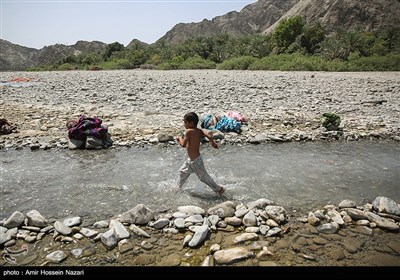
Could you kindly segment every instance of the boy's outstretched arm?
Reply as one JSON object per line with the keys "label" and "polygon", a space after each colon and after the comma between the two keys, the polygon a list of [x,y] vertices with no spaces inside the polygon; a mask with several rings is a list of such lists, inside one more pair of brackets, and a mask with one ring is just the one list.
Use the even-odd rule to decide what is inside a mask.
{"label": "boy's outstretched arm", "polygon": [[212,146],[212,147],[216,148],[220,148],[219,147],[218,143],[215,142],[213,138],[207,131],[203,130],[202,129],[203,134],[210,142]]}
{"label": "boy's outstretched arm", "polygon": [[182,147],[186,147],[190,136],[193,133],[189,130],[187,130],[183,138],[181,137],[183,136],[177,136],[176,139],[178,142]]}
{"label": "boy's outstretched arm", "polygon": [[180,145],[180,146],[184,147],[187,145],[184,145],[184,141],[182,137],[181,136],[177,136],[176,139]]}

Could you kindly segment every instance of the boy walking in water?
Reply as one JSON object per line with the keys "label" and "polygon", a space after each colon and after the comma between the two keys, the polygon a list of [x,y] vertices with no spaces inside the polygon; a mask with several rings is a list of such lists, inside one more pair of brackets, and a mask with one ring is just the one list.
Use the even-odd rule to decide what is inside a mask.
{"label": "boy walking in water", "polygon": [[205,169],[201,154],[200,153],[200,148],[201,138],[204,136],[208,138],[213,148],[219,148],[218,144],[214,140],[210,135],[201,129],[197,128],[199,118],[197,114],[192,112],[185,114],[184,119],[183,119],[186,130],[183,139],[180,135],[176,139],[182,147],[186,147],[188,156],[187,160],[185,161],[183,165],[179,170],[180,175],[178,183],[180,189],[189,177],[192,172],[194,172],[200,180],[202,182],[209,186],[215,193],[221,195],[225,192],[225,188],[217,184],[210,176]]}

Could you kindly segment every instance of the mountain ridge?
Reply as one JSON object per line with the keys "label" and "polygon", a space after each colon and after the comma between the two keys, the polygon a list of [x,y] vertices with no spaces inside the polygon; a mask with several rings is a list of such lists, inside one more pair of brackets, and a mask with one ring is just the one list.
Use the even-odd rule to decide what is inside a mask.
{"label": "mountain ridge", "polygon": [[184,41],[190,37],[200,33],[200,31],[207,36],[213,36],[225,33],[236,36],[256,34],[269,34],[275,29],[279,22],[292,16],[300,16],[308,23],[318,20],[332,30],[339,27],[346,29],[360,27],[366,31],[375,31],[387,27],[400,26],[400,18],[397,11],[400,11],[400,1],[386,0],[371,0],[367,1],[357,0],[260,0],[255,3],[247,5],[239,12],[230,12],[223,16],[219,16],[215,17],[211,20],[203,20],[201,23],[177,24],[156,42],[164,41],[166,43],[176,44]]}
{"label": "mountain ridge", "polygon": [[[340,28],[349,29],[358,27],[366,31],[374,31],[389,27],[400,27],[400,18],[396,11],[400,11],[400,0],[371,0],[367,1],[357,0],[261,0],[245,6],[240,12],[232,11],[220,16],[217,16],[210,20],[206,19],[200,22],[192,23],[178,23],[163,36],[157,40],[154,44],[162,42],[166,44],[178,44],[190,38],[201,36],[214,36],[222,34],[228,34],[232,36],[240,36],[252,34],[258,34],[267,35],[274,31],[279,22],[292,16],[301,16],[306,22],[319,21],[329,29]],[[22,46],[0,39],[0,71],[9,71],[22,70],[43,64],[53,64],[68,56],[99,51],[105,49],[108,44],[98,41],[79,41],[72,45],[55,44],[38,49]],[[134,39],[125,47],[130,48],[149,44]]]}

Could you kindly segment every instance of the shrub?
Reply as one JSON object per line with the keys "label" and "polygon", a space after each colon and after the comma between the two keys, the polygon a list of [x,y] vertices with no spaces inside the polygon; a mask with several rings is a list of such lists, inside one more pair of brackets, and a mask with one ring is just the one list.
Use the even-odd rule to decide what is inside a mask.
{"label": "shrub", "polygon": [[280,55],[272,55],[268,56],[256,61],[250,65],[248,69],[251,70],[281,70],[284,68],[283,66],[292,60],[294,56],[293,54],[282,54]]}
{"label": "shrub", "polygon": [[158,69],[163,70],[172,70],[179,69],[181,64],[185,61],[184,60],[181,56],[176,56],[174,57],[168,61],[160,64],[158,67]]}
{"label": "shrub", "polygon": [[149,70],[157,69],[157,66],[153,64],[142,64],[140,67],[140,69],[144,69]]}
{"label": "shrub", "polygon": [[384,56],[359,57],[358,59],[352,59],[349,63],[349,67],[348,67],[350,71],[400,71],[400,55],[388,55]]}
{"label": "shrub", "polygon": [[182,69],[213,69],[216,67],[216,63],[212,61],[203,59],[204,58],[198,57],[193,57],[189,58],[182,63],[179,68]]}
{"label": "shrub", "polygon": [[122,69],[132,69],[131,62],[127,59],[111,59],[100,64],[99,67],[103,69],[111,70]]}
{"label": "shrub", "polygon": [[338,72],[349,71],[348,67],[348,63],[339,59],[335,59],[333,60],[327,60],[326,63],[327,69],[325,70],[329,71]]}
{"label": "shrub", "polygon": [[255,57],[249,56],[240,56],[242,57],[238,57],[227,60],[223,62],[217,66],[217,69],[224,70],[247,70],[251,64],[252,65],[257,60]]}
{"label": "shrub", "polygon": [[254,62],[249,68],[249,70],[269,70],[292,71],[347,71],[347,66],[346,62],[335,60],[331,61],[319,56],[311,56],[299,54],[289,54],[271,55]]}
{"label": "shrub", "polygon": [[77,68],[73,65],[69,63],[64,63],[60,65],[59,65],[57,69],[57,70],[62,71],[69,70],[73,70]]}

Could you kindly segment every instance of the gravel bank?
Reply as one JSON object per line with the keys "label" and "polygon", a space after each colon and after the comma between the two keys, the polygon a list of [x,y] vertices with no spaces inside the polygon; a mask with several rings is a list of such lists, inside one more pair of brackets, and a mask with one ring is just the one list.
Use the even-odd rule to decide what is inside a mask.
{"label": "gravel bank", "polygon": [[[189,111],[194,111],[201,115],[210,112],[222,113],[231,110],[243,113],[249,117],[250,121],[241,134],[226,133],[222,142],[233,144],[258,143],[274,141],[299,141],[381,139],[400,140],[400,75],[396,72],[367,72],[347,73],[306,72],[240,71],[195,70],[179,71],[120,70],[114,71],[29,72],[0,72],[0,81],[8,81],[20,77],[32,79],[28,84],[0,85],[0,116],[18,127],[19,132],[0,136],[0,148],[16,148],[37,146],[43,148],[67,148],[67,131],[65,126],[67,119],[76,118],[82,114],[100,117],[109,128],[115,146],[124,146],[150,144],[157,144],[158,134],[174,136],[182,131],[182,116]],[[342,132],[328,131],[320,125],[320,116],[326,112],[336,112],[341,118]]]}
{"label": "gravel bank", "polygon": [[[0,72],[0,81],[9,81],[19,77],[32,79],[27,84],[0,85],[0,117],[17,126],[19,132],[0,136],[0,149],[39,148],[68,148],[66,121],[82,114],[100,117],[109,128],[115,146],[156,145],[160,135],[174,136],[182,131],[182,116],[189,111],[194,111],[201,115],[210,112],[238,111],[248,116],[250,121],[241,134],[225,133],[222,143],[239,145],[265,143],[273,141],[321,141],[338,140],[351,141],[377,139],[400,141],[400,75],[396,73],[359,73],[218,71],[214,70],[190,71],[151,71],[133,70],[129,71],[19,72]],[[52,226],[42,233],[42,228],[23,224],[25,214],[17,213],[22,219],[18,225],[8,225],[2,236],[3,243],[1,266],[17,265],[142,266],[214,265],[216,259],[219,265],[258,266],[341,266],[350,265],[370,266],[380,265],[399,266],[399,252],[398,215],[384,216],[387,223],[395,228],[389,230],[379,217],[363,214],[373,209],[371,205],[357,206],[362,213],[351,211],[351,219],[336,206],[328,206],[313,213],[300,213],[281,226],[268,225],[268,215],[263,217],[257,209],[252,220],[280,231],[269,236],[256,234],[260,229],[242,225],[241,215],[235,214],[236,219],[218,218],[218,230],[212,228],[211,238],[206,240],[199,249],[186,246],[184,233],[161,232],[154,225],[172,221],[172,213],[158,213],[152,228],[142,227],[152,233],[150,239],[137,237],[137,228],[130,229],[135,235],[115,247],[108,248],[98,241],[83,237],[82,229],[93,226],[80,222],[65,234],[62,222],[48,221]],[[230,260],[226,263],[210,256],[215,252],[227,249],[237,243],[233,238],[248,238],[235,251],[248,253],[250,257],[238,262]],[[320,125],[320,116],[326,112],[336,112],[342,119],[342,131],[327,131]],[[346,221],[332,233],[317,228],[316,215],[325,220],[329,211],[331,216],[324,223],[338,218],[337,210]],[[235,205],[234,210],[248,210],[246,206]]]}

